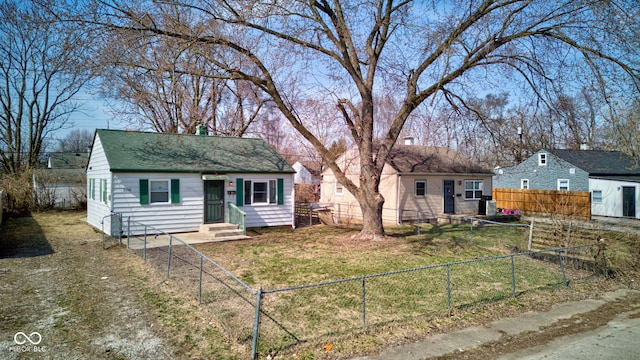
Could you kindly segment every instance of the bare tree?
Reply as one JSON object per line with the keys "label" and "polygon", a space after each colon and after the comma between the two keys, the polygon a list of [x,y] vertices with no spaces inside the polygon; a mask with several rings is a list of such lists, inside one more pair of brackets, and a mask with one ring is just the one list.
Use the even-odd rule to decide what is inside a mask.
{"label": "bare tree", "polygon": [[86,39],[73,24],[62,25],[47,11],[34,1],[5,0],[0,3],[0,161],[3,171],[12,174],[17,174],[25,168],[32,168],[36,166],[43,151],[45,141],[51,133],[63,127],[67,121],[70,114],[79,107],[73,98],[90,78],[84,59],[83,45]]}
{"label": "bare tree", "polygon": [[618,150],[622,151],[632,156],[639,161],[639,167],[640,165],[640,100],[636,99],[632,102],[624,105],[619,112],[610,114],[611,118],[608,119],[607,126],[604,131],[607,140],[603,145],[604,149]]}
{"label": "bare tree", "polygon": [[[171,37],[158,38],[151,41],[135,32],[111,31],[103,43],[98,60],[104,65],[102,94],[115,100],[112,105],[117,115],[139,128],[150,128],[157,132],[176,133],[193,133],[197,125],[204,124],[213,135],[242,136],[261,113],[269,100],[259,88],[249,81],[228,78],[219,74],[217,69],[206,58],[219,56],[199,43]],[[179,13],[174,7],[168,16],[160,16],[157,20],[170,29],[180,30],[181,25],[173,21],[171,16],[178,17],[182,21],[195,26],[204,26],[197,17]]]}
{"label": "bare tree", "polygon": [[[378,189],[383,166],[410,116],[418,107],[445,101],[455,107],[465,106],[461,100],[477,91],[504,87],[505,80],[516,89],[527,86],[541,98],[554,83],[570,84],[582,71],[590,71],[606,91],[614,82],[637,94],[639,86],[638,57],[638,23],[634,17],[640,5],[634,1],[596,1],[564,0],[550,2],[522,0],[438,1],[385,0],[366,2],[331,0],[298,1],[292,0],[252,3],[209,0],[134,3],[115,0],[99,2],[102,8],[92,20],[119,31],[131,31],[155,39],[170,37],[209,47],[215,56],[206,57],[210,64],[218,69],[219,78],[250,81],[268,94],[283,115],[298,132],[314,146],[349,192],[358,199],[363,215],[362,237],[375,238],[384,235],[381,213],[384,200]],[[350,179],[329,155],[327,147],[306,125],[295,110],[296,98],[333,98],[342,115],[345,132],[350,134],[359,154],[360,179]],[[376,98],[389,93],[388,88],[394,89],[395,110],[391,120],[377,118],[375,108]],[[175,13],[190,14],[201,21],[194,23],[183,22]],[[385,130],[375,145],[375,131],[384,121]],[[167,17],[180,26],[167,26]]]}
{"label": "bare tree", "polygon": [[62,152],[74,152],[79,153],[86,152],[92,146],[94,133],[86,129],[73,129],[62,139],[60,141],[55,151]]}

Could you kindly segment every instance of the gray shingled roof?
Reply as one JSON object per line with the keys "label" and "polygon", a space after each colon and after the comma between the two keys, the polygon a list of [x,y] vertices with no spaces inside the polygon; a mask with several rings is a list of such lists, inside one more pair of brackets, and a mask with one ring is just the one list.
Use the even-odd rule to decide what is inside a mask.
{"label": "gray shingled roof", "polygon": [[619,151],[585,150],[553,150],[551,153],[589,173],[590,176],[636,175],[640,175],[640,165],[638,161],[632,157]]}
{"label": "gray shingled roof", "polygon": [[155,133],[114,130],[96,130],[96,137],[99,137],[109,164],[110,170],[114,172],[177,172],[214,173],[295,173],[294,169],[270,146],[262,139]]}
{"label": "gray shingled roof", "polygon": [[477,174],[491,174],[490,170],[475,163],[453,150],[448,148],[411,145],[398,145],[397,143],[394,147],[387,161],[387,163],[400,173],[424,173]]}

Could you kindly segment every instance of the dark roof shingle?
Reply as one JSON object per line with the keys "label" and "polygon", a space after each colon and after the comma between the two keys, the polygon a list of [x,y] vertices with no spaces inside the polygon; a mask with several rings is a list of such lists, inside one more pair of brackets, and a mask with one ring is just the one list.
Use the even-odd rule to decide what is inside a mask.
{"label": "dark roof shingle", "polygon": [[490,174],[491,171],[475,163],[451,149],[442,147],[435,147],[411,145],[395,145],[390,154],[387,163],[400,173],[439,173],[476,174]]}
{"label": "dark roof shingle", "polygon": [[588,172],[590,176],[605,175],[640,175],[640,167],[638,161],[632,157],[619,151],[585,150],[555,150],[550,152],[568,162]]}

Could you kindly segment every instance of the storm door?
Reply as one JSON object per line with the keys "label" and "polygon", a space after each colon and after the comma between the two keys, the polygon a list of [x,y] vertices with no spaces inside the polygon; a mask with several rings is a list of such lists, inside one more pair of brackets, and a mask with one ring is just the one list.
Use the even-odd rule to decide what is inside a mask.
{"label": "storm door", "polygon": [[224,222],[224,180],[210,180],[208,181],[204,181],[205,197],[205,223],[217,223]]}
{"label": "storm door", "polygon": [[455,209],[454,207],[455,203],[454,184],[454,180],[444,180],[443,192],[444,202],[444,213],[451,214],[455,213]]}

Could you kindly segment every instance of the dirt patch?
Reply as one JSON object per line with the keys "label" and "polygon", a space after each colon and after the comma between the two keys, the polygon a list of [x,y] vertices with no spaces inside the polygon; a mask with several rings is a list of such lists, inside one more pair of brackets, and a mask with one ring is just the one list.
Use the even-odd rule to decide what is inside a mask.
{"label": "dirt patch", "polygon": [[124,249],[102,250],[101,236],[83,221],[84,213],[48,212],[29,217],[9,220],[0,233],[0,278],[2,297],[0,305],[0,358],[7,359],[34,358],[87,358],[124,359],[143,358],[166,359],[175,358],[176,352],[164,334],[154,310],[140,301],[140,292],[129,274],[149,271],[143,263]]}

